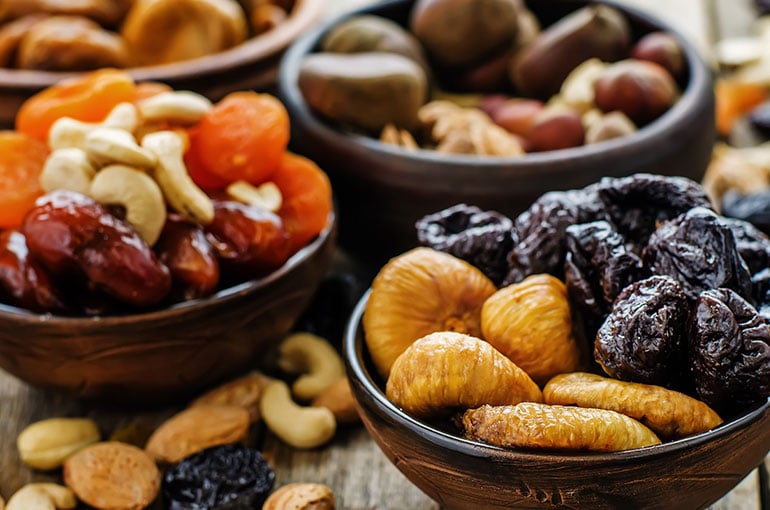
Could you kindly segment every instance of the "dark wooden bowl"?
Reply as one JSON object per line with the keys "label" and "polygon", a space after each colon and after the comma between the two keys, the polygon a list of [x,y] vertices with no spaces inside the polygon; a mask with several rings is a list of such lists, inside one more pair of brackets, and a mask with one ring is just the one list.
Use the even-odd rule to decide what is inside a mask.
{"label": "dark wooden bowl", "polygon": [[361,320],[368,296],[368,292],[360,301],[352,315],[345,335],[343,348],[349,378],[362,420],[372,437],[391,462],[413,483],[447,510],[475,510],[525,508],[615,509],[620,508],[669,509],[701,509],[722,497],[763,461],[770,447],[770,401],[745,415],[708,432],[653,447],[606,454],[577,454],[537,453],[496,447],[460,438],[409,416],[386,398],[382,381],[371,363],[364,341]]}
{"label": "dark wooden bowl", "polygon": [[[279,62],[286,48],[298,37],[319,21],[325,8],[326,0],[296,0],[296,4],[288,19],[273,30],[252,38],[237,46],[219,53],[185,61],[160,65],[127,69],[136,81],[152,80],[164,82],[179,90],[192,90],[205,95],[213,100],[218,100],[229,92],[252,89],[267,90],[273,87],[277,80]],[[0,127],[12,127],[19,107],[30,96],[76,73],[8,69],[0,67]]]}
{"label": "dark wooden bowl", "polygon": [[207,298],[185,302],[161,310],[131,315],[88,318],[75,318],[36,314],[9,306],[0,306],[0,367],[28,383],[88,398],[118,397],[131,400],[148,399],[158,401],[195,392],[227,376],[239,373],[253,366],[258,356],[286,335],[304,310],[331,264],[335,248],[336,220],[331,215],[329,225],[319,237],[292,257],[280,268],[266,277],[246,282],[223,290]]}
{"label": "dark wooden bowl", "polygon": [[[627,14],[636,36],[654,30],[665,30],[676,35],[686,54],[689,72],[682,96],[675,106],[659,119],[630,136],[589,146],[527,155],[521,158],[486,158],[446,155],[424,150],[410,152],[381,143],[374,139],[338,130],[311,112],[298,87],[298,73],[304,57],[318,48],[320,40],[340,19],[330,21],[297,40],[284,55],[279,76],[278,91],[292,118],[292,143],[295,150],[318,162],[330,176],[339,201],[340,223],[340,245],[348,251],[378,263],[417,244],[414,222],[424,215],[461,202],[468,203],[514,216],[545,192],[557,189],[578,189],[605,176],[623,176],[642,171],[701,179],[709,161],[715,134],[712,76],[694,46],[671,27],[641,11],[603,0]],[[528,1],[530,7],[542,20],[554,20],[586,4],[585,0]],[[392,0],[355,12],[376,14],[405,24],[414,0]]]}

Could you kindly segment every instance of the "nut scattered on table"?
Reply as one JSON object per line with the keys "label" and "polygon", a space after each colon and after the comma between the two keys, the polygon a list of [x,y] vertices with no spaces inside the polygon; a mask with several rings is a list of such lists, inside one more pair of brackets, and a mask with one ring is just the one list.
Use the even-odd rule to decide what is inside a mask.
{"label": "nut scattered on table", "polygon": [[290,389],[286,383],[277,379],[267,386],[260,402],[260,409],[264,422],[271,431],[283,441],[291,446],[301,449],[315,448],[324,444],[331,440],[336,430],[336,421],[332,411],[324,407],[301,407],[292,400]]}
{"label": "nut scattered on table", "polygon": [[347,377],[343,377],[323,391],[312,400],[311,405],[315,407],[324,407],[331,410],[338,424],[348,424],[360,421],[360,417],[356,405],[355,400],[350,387],[350,383]]}
{"label": "nut scattered on table", "polygon": [[252,423],[259,421],[260,417],[259,408],[259,402],[266,386],[270,383],[272,379],[258,372],[253,372],[223,384],[198,397],[190,403],[189,407],[212,405],[239,406],[247,410]]}
{"label": "nut scattered on table", "polygon": [[17,447],[22,462],[36,469],[45,470],[51,470],[60,467],[67,458],[81,449],[100,440],[101,434],[97,425],[93,420],[84,418],[51,418],[28,425],[19,435],[17,439]]}
{"label": "nut scattered on table", "polygon": [[[30,483],[19,489],[9,500],[6,509],[9,510],[71,510],[77,507],[77,501],[73,491],[66,487],[52,483]],[[0,510],[4,507],[0,502]]]}
{"label": "nut scattered on table", "polygon": [[326,485],[314,483],[290,483],[279,488],[268,497],[261,510],[334,510],[336,507],[335,498],[331,489]]}
{"label": "nut scattered on table", "polygon": [[292,393],[299,400],[307,401],[313,399],[333,384],[345,376],[345,368],[341,357],[328,341],[312,333],[292,333],[280,343],[277,364],[285,373],[299,375],[292,385]]}

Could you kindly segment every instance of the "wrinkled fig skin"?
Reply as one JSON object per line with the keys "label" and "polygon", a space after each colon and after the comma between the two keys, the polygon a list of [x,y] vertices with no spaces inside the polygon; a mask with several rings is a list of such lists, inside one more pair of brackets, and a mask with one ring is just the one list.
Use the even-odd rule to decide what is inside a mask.
{"label": "wrinkled fig skin", "polygon": [[750,223],[746,221],[730,218],[720,217],[720,222],[730,228],[735,239],[738,251],[743,259],[746,263],[752,275],[766,268],[770,267],[770,238],[765,234]]}
{"label": "wrinkled fig skin", "polygon": [[169,269],[160,262],[147,244],[126,222],[112,215],[102,206],[86,196],[71,191],[59,190],[42,197],[25,217],[22,227],[31,256],[41,264],[57,282],[71,282],[99,290],[126,304],[138,307],[147,307],[160,303],[167,295],[172,284]]}
{"label": "wrinkled fig skin", "polygon": [[26,309],[39,312],[62,312],[68,310],[50,278],[43,268],[34,260],[30,258],[24,235],[14,230],[7,230],[0,233],[0,301]]}
{"label": "wrinkled fig skin", "polygon": [[626,287],[616,300],[609,315],[597,333],[594,349],[594,358],[609,376],[622,380],[662,386],[674,389],[681,387],[683,362],[686,349],[685,342],[689,305],[681,285],[669,276],[653,276]]}
{"label": "wrinkled fig skin", "polygon": [[742,296],[751,299],[751,277],[748,268],[738,252],[734,236],[730,228],[721,223],[717,214],[708,209],[697,207],[672,220],[663,223],[653,234],[643,252],[643,260],[653,274],[668,275],[682,283],[685,293],[691,301],[695,301],[702,292],[711,289],[723,287],[732,289]]}
{"label": "wrinkled fig skin", "polygon": [[298,85],[309,106],[322,115],[338,122],[378,136],[383,127],[389,122],[408,131],[417,125],[417,111],[424,102],[427,94],[427,78],[421,67],[410,59],[396,54],[380,53],[334,54],[328,53],[318,53],[307,56],[301,66]]}
{"label": "wrinkled fig skin", "polygon": [[702,293],[696,302],[689,325],[689,339],[690,371],[698,397],[724,417],[733,416],[765,400],[770,394],[770,327],[750,304],[730,289],[714,289]]}
{"label": "wrinkled fig skin", "polygon": [[368,52],[382,52],[399,54],[416,62],[427,72],[429,68],[424,50],[418,40],[410,33],[398,24],[383,17],[371,15],[359,15],[351,18],[334,27],[324,38],[321,43],[321,51],[326,52],[346,54]]}
{"label": "wrinkled fig skin", "polygon": [[452,68],[466,66],[482,59],[508,43],[513,43],[517,37],[518,23],[518,14],[521,7],[521,0],[418,0],[411,11],[410,24],[411,31],[426,49],[430,58],[440,66]]}
{"label": "wrinkled fig skin", "polygon": [[542,31],[539,37],[521,51],[511,63],[511,78],[519,93],[525,96],[546,99],[556,93],[567,76],[577,65],[591,58],[597,58],[606,62],[613,62],[625,57],[628,53],[631,38],[630,29],[627,21],[621,13],[609,6],[595,5],[582,8],[567,16]]}

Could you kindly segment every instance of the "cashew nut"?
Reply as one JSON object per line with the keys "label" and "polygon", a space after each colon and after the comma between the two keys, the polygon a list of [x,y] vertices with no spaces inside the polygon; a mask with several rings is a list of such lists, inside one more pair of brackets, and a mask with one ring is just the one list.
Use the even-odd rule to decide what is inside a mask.
{"label": "cashew nut", "polygon": [[336,430],[336,424],[334,416],[330,410],[324,407],[300,407],[292,399],[288,385],[282,381],[277,380],[272,382],[266,387],[260,403],[260,409],[263,419],[270,430],[286,443],[296,448],[314,448],[327,442],[333,437]]}
{"label": "cashew nut", "polygon": [[169,91],[150,97],[139,102],[137,106],[139,113],[144,120],[149,122],[166,121],[179,124],[194,124],[213,107],[211,101],[202,95],[189,91]]}
{"label": "cashew nut", "polygon": [[280,208],[282,204],[282,195],[280,189],[272,182],[267,182],[259,186],[255,186],[245,181],[238,180],[227,186],[226,191],[229,196],[240,202],[272,212],[277,212]]}
{"label": "cashew nut", "polygon": [[5,510],[68,510],[73,509],[78,505],[74,494],[69,488],[59,485],[51,483],[32,483],[24,486],[15,493],[9,500]]}
{"label": "cashew nut", "polygon": [[49,131],[48,140],[49,147],[53,150],[64,148],[75,147],[83,149],[85,145],[85,140],[88,134],[95,129],[102,127],[109,127],[132,132],[136,130],[139,124],[137,109],[132,103],[119,103],[113,109],[101,123],[91,123],[79,121],[68,117],[63,117],[54,122]]}
{"label": "cashew nut", "polygon": [[157,160],[154,154],[138,145],[133,135],[127,131],[118,128],[100,127],[93,130],[86,135],[84,148],[90,159],[98,165],[102,166],[112,163],[122,164],[136,167],[149,168],[156,166]]}
{"label": "cashew nut", "polygon": [[91,181],[96,171],[89,161],[85,152],[79,148],[72,147],[54,150],[47,158],[39,179],[41,187],[46,193],[58,189],[65,189],[87,195],[90,189]]}
{"label": "cashew nut", "polygon": [[165,223],[166,215],[166,208],[162,193],[159,187],[151,177],[142,171],[134,168],[122,165],[109,165],[98,172],[91,183],[89,194],[98,202],[105,204],[119,204],[126,208],[126,219],[146,242],[151,245],[158,239]]}
{"label": "cashew nut", "polygon": [[157,157],[157,163],[153,174],[170,206],[179,213],[201,224],[208,224],[213,220],[214,210],[212,201],[190,178],[183,160],[184,148],[184,140],[180,135],[172,131],[161,131],[148,134],[142,139],[142,146]]}
{"label": "cashew nut", "polygon": [[342,359],[334,348],[325,340],[315,335],[308,333],[295,333],[284,340],[279,349],[278,366],[284,371],[291,374],[303,374],[294,382],[292,389],[294,396],[301,400],[311,400],[340,379],[345,377],[345,371]]}

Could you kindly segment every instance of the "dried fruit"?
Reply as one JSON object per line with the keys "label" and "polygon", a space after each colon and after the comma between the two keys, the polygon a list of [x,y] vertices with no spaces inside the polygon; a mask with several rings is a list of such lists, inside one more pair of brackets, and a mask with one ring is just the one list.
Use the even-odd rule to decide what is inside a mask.
{"label": "dried fruit", "polygon": [[504,100],[499,106],[498,105],[490,115],[494,122],[508,131],[512,133],[523,137],[527,136],[538,115],[543,111],[544,105],[541,101],[533,99],[516,98]]}
{"label": "dried fruit", "polygon": [[292,483],[283,486],[276,490],[266,501],[261,510],[334,510],[336,505],[334,495],[331,489],[326,485],[314,483]]}
{"label": "dried fruit", "polygon": [[649,33],[638,40],[631,51],[630,56],[635,59],[653,62],[665,68],[674,78],[681,78],[686,68],[686,61],[682,48],[674,36],[669,33],[657,31]]}
{"label": "dried fruit", "polygon": [[475,336],[481,336],[480,318],[482,303],[497,290],[495,285],[478,269],[455,257],[429,248],[417,248],[393,258],[382,267],[374,280],[363,318],[367,347],[380,374],[386,377],[395,359],[415,340],[436,331],[455,331]]}
{"label": "dried fruit", "polygon": [[257,372],[253,372],[246,375],[230,381],[215,388],[200,396],[190,403],[189,407],[218,405],[242,407],[248,411],[251,422],[256,422],[260,420],[259,402],[265,388],[272,379]]}
{"label": "dried fruit", "polygon": [[152,458],[160,462],[175,463],[186,457],[209,447],[225,444],[235,443],[246,438],[250,424],[249,413],[246,409],[232,405],[201,405],[186,409],[170,418],[158,427],[149,439],[145,449]]}
{"label": "dried fruit", "polygon": [[579,368],[581,361],[580,349],[572,334],[572,323],[566,287],[561,281],[550,275],[542,274],[529,276],[519,283],[510,285],[499,290],[485,301],[481,314],[481,325],[484,339],[523,370],[537,383],[543,384],[555,374],[573,371]]}
{"label": "dried fruit", "polygon": [[545,403],[560,405],[575,405],[586,408],[596,408],[612,410],[638,420],[664,439],[672,439],[684,437],[709,430],[722,423],[722,419],[708,405],[687,395],[658,386],[627,382],[611,379],[588,373],[577,372],[557,375],[548,382],[543,390]]}
{"label": "dried fruit", "polygon": [[146,508],[157,497],[160,486],[160,472],[151,458],[142,450],[133,446],[117,442],[106,442],[95,444],[85,448],[68,458],[64,465],[64,480],[80,500],[97,509],[110,510],[114,509],[139,510]]}
{"label": "dried fruit", "polygon": [[737,249],[741,257],[746,263],[750,273],[753,274],[763,269],[770,267],[770,238],[749,222],[737,219],[721,217],[720,222],[724,225],[728,226],[732,232],[735,239]]}
{"label": "dried fruit", "polygon": [[551,405],[527,402],[509,406],[484,406],[466,411],[462,419],[466,438],[508,448],[525,448],[559,450],[620,451],[659,444],[660,440],[652,431],[637,421],[622,414],[610,410]]}
{"label": "dried fruit", "polygon": [[766,234],[770,234],[770,190],[768,191],[759,191],[749,194],[729,193],[725,194],[722,203],[722,214],[725,216],[740,219],[749,222]]}
{"label": "dried fruit", "polygon": [[100,440],[101,434],[97,425],[93,420],[85,418],[52,418],[33,423],[22,430],[17,439],[17,447],[21,461],[33,468],[43,470],[49,470],[59,468],[67,458],[81,449]]}
{"label": "dried fruit", "polygon": [[396,359],[386,385],[386,396],[396,405],[415,417],[422,418],[446,414],[458,408],[471,408],[486,404],[498,405],[513,404],[524,401],[543,401],[540,389],[524,371],[483,340],[460,333],[444,331],[430,334],[417,340]]}
{"label": "dried fruit", "polygon": [[559,107],[547,107],[536,117],[526,137],[530,150],[535,152],[556,150],[579,146],[584,143],[585,131],[580,114],[571,108],[558,106]]}
{"label": "dried fruit", "polygon": [[221,510],[254,509],[260,508],[272,487],[274,482],[275,475],[258,450],[239,445],[224,445],[206,449],[184,459],[165,473],[163,480],[163,498],[169,510],[190,510],[194,509]]}
{"label": "dried fruit", "polygon": [[662,386],[672,388],[680,385],[684,363],[686,326],[689,310],[687,299],[681,285],[669,276],[653,276],[626,287],[617,298],[609,315],[598,331],[595,342],[594,357],[608,375],[618,379]]}

